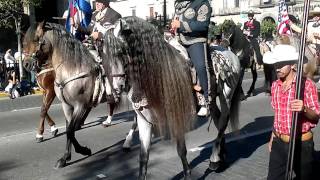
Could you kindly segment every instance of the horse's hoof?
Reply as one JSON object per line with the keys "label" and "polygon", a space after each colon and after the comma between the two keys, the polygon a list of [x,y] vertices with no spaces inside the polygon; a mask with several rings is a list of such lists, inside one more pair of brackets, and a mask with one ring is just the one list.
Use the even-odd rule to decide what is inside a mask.
{"label": "horse's hoof", "polygon": [[36,142],[39,143],[43,142],[43,137],[36,137]]}
{"label": "horse's hoof", "polygon": [[81,149],[77,150],[75,150],[76,152],[81,154],[85,156],[91,156],[92,154],[91,149],[90,149],[86,147],[82,147]]}
{"label": "horse's hoof", "polygon": [[104,128],[111,126],[111,123],[107,123],[109,124],[102,124],[100,125]]}
{"label": "horse's hoof", "polygon": [[51,132],[52,134],[52,136],[56,137],[57,133],[58,133],[58,129],[55,130]]}
{"label": "horse's hoof", "polygon": [[184,173],[184,180],[191,180],[191,170],[190,169],[185,172]]}
{"label": "horse's hoof", "polygon": [[130,147],[124,147],[122,148],[123,152],[127,152],[126,153],[131,151]]}
{"label": "horse's hoof", "polygon": [[217,171],[221,168],[222,162],[221,161],[215,162],[211,162],[210,160],[209,169],[216,172]]}
{"label": "horse's hoof", "polygon": [[239,101],[243,101],[247,99],[248,98],[244,95],[241,95],[239,99],[241,100]]}
{"label": "horse's hoof", "polygon": [[65,160],[62,158],[58,160],[54,168],[54,169],[58,169],[62,168],[66,166],[66,160]]}

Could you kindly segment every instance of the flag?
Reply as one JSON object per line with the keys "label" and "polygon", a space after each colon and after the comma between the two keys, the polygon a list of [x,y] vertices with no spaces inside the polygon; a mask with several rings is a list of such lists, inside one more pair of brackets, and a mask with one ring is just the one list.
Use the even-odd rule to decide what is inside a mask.
{"label": "flag", "polygon": [[279,0],[279,4],[278,17],[278,26],[277,28],[280,35],[284,34],[291,35],[291,32],[289,24],[290,21],[289,18],[287,6],[285,2],[285,0]]}
{"label": "flag", "polygon": [[82,40],[84,39],[84,34],[81,33],[75,30],[70,24],[70,18],[73,18],[75,23],[84,28],[87,28],[91,21],[92,11],[90,3],[90,0],[70,0],[69,2],[68,17],[66,23],[66,30],[74,35],[77,39]]}

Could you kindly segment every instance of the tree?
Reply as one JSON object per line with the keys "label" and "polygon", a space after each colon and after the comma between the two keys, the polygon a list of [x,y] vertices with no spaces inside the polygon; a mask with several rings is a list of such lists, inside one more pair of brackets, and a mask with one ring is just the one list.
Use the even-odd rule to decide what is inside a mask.
{"label": "tree", "polygon": [[[42,0],[0,0],[0,27],[6,27],[15,28],[17,36],[18,46],[18,52],[20,53],[20,57],[21,57],[22,57],[21,52],[22,54],[21,35],[21,20],[24,14],[24,7],[27,7],[31,5],[36,6],[40,6]],[[20,58],[19,61],[19,68],[20,80],[23,76],[22,59]]]}
{"label": "tree", "polygon": [[277,33],[276,32],[276,26],[275,22],[274,22],[271,20],[263,20],[261,24],[261,37],[264,39],[268,39],[273,37],[273,34]]}

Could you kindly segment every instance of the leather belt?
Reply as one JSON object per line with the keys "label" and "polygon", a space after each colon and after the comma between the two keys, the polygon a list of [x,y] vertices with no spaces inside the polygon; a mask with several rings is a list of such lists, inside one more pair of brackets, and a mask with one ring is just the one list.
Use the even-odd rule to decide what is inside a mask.
{"label": "leather belt", "polygon": [[[289,135],[282,134],[276,133],[278,132],[273,131],[273,134],[284,142],[289,143],[290,137]],[[313,133],[310,131],[307,132],[302,134],[301,139],[301,141],[305,141],[309,140],[313,137]]]}

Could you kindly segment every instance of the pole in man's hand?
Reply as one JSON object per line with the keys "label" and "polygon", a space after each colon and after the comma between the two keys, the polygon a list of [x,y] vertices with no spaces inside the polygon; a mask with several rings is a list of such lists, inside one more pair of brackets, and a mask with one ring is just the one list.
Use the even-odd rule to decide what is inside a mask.
{"label": "pole in man's hand", "polygon": [[[296,90],[295,99],[302,99],[303,94],[301,92],[301,87],[303,71],[303,62],[305,51],[306,36],[307,30],[307,26],[309,11],[310,0],[305,0],[304,3],[304,9],[302,23],[301,44],[300,43],[299,55],[297,71],[296,84]],[[294,157],[297,134],[297,122],[299,119],[301,112],[293,112],[291,127],[288,157],[286,171],[286,180],[291,180],[294,178],[293,175]]]}

